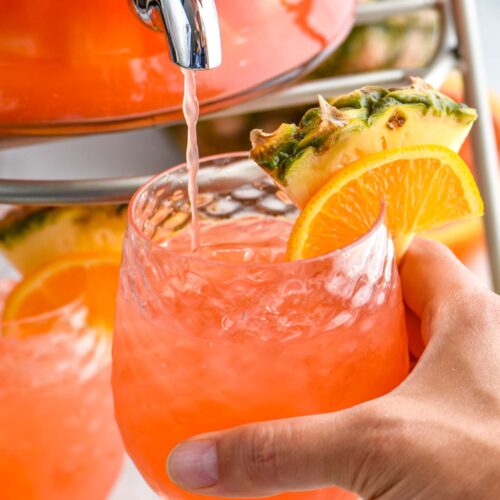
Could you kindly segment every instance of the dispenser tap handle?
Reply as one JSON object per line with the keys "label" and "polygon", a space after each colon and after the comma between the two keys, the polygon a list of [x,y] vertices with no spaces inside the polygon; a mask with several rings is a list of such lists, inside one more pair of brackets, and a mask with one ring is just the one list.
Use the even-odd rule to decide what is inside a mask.
{"label": "dispenser tap handle", "polygon": [[154,29],[166,33],[169,45],[171,58],[174,63],[185,69],[197,70],[217,68],[221,63],[221,36],[215,0],[130,0],[135,11],[143,22]]}

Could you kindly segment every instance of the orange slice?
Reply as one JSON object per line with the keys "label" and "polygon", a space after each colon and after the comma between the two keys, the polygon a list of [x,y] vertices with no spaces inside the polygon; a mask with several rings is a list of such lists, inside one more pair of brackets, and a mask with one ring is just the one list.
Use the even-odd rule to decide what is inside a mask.
{"label": "orange slice", "polygon": [[[16,285],[7,298],[4,306],[3,321],[8,322],[24,320],[20,328],[6,329],[5,333],[17,331],[16,335],[24,336],[47,333],[52,322],[57,320],[56,310],[80,300],[88,311],[87,321],[88,325],[112,333],[114,317],[115,299],[119,273],[120,255],[113,253],[93,253],[91,254],[75,254],[49,263],[24,279]],[[45,317],[46,319],[38,321],[36,320]]]}
{"label": "orange slice", "polygon": [[395,242],[398,256],[401,257],[414,234],[438,228],[451,222],[478,217],[483,214],[484,209],[478,188],[468,167],[456,153],[442,146],[414,146],[372,155],[337,171],[330,180],[308,203],[296,222],[288,242],[288,259],[293,260],[315,257],[346,246],[360,238],[373,227],[380,213],[382,201],[387,204],[386,223]]}

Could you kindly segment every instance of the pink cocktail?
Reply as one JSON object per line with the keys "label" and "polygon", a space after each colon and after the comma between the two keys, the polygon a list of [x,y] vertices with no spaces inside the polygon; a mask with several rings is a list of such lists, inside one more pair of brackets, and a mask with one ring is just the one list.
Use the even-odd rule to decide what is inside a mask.
{"label": "pink cocktail", "polygon": [[[201,219],[201,248],[194,254],[190,252],[187,172],[183,166],[161,175],[140,190],[131,203],[129,227],[124,249],[113,352],[113,386],[117,419],[128,452],[153,489],[170,500],[201,498],[181,491],[168,479],[165,464],[169,452],[180,442],[194,435],[257,421],[329,412],[346,408],[387,393],[401,382],[408,370],[407,348],[401,294],[392,245],[381,219],[367,236],[344,250],[306,261],[285,262],[284,253],[296,210],[253,163],[242,156],[203,160],[199,176],[199,207]],[[331,489],[318,492],[289,493],[277,499],[326,500],[357,497],[349,493]]]}
{"label": "pink cocktail", "polygon": [[[110,340],[97,335],[85,326],[85,309],[76,302],[52,313],[23,321],[0,324],[0,499],[8,500],[105,500],[119,472],[123,456],[123,449],[114,419],[110,386]],[[26,332],[40,334],[22,338]],[[2,296],[7,288],[2,282]]]}

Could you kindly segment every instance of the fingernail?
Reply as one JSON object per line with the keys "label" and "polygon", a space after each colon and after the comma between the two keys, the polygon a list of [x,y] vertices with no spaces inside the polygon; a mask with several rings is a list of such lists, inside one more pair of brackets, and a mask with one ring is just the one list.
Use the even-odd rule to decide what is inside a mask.
{"label": "fingernail", "polygon": [[217,484],[219,478],[218,469],[217,452],[215,443],[211,441],[189,441],[180,444],[171,452],[167,460],[167,471],[172,481],[182,488],[187,489],[197,489],[206,488]]}

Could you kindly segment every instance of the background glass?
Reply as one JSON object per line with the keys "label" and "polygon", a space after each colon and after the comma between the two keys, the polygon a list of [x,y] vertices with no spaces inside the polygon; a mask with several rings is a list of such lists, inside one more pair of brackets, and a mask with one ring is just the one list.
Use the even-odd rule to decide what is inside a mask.
{"label": "background glass", "polygon": [[[123,457],[123,447],[114,419],[110,385],[110,339],[100,336],[86,326],[86,311],[79,300],[49,314],[21,321],[0,324],[0,497],[4,500],[105,500],[118,475]],[[12,284],[1,282],[2,302]]]}

